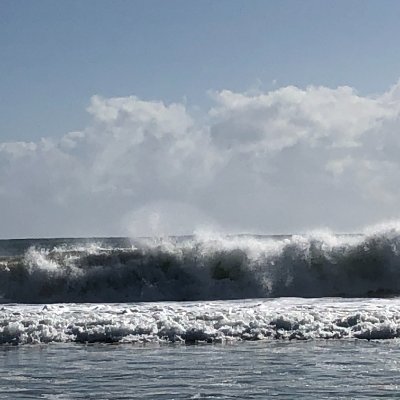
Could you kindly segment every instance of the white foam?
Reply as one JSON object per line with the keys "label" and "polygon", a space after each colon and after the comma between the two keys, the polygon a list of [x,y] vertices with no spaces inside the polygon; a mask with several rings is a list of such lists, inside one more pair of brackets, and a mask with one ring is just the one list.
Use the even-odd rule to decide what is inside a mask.
{"label": "white foam", "polygon": [[400,299],[355,299],[351,300],[335,299],[313,299],[283,298],[273,300],[257,299],[242,301],[143,303],[117,304],[100,304],[4,305],[0,312],[0,343],[25,344],[60,342],[81,342],[144,343],[150,342],[165,343],[185,343],[266,340],[361,339],[390,339],[400,337]]}

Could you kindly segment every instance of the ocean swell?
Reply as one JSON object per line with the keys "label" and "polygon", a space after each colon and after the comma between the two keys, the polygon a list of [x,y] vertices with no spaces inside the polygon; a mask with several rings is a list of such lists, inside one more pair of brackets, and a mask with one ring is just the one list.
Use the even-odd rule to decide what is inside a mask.
{"label": "ocean swell", "polygon": [[187,238],[140,242],[129,248],[103,247],[99,244],[45,248],[31,247],[23,255],[0,258],[0,291],[3,302],[48,303],[55,302],[112,302],[206,300],[277,297],[287,296],[306,297],[345,297],[392,296],[400,293],[400,230],[395,226],[388,226],[363,235],[335,235],[328,233],[319,233],[281,237],[247,236],[224,237],[220,236],[199,236]]}

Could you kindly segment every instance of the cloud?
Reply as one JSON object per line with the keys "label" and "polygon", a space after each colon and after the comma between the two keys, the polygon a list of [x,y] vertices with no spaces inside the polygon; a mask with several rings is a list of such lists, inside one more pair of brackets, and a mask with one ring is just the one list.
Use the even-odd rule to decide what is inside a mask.
{"label": "cloud", "polygon": [[238,143],[242,149],[252,151],[257,149],[269,152],[279,151],[303,142],[310,146],[353,147],[360,145],[359,141],[362,135],[375,128],[379,127],[382,122],[398,114],[398,105],[385,102],[380,98],[359,97],[351,87],[341,87],[334,89],[310,86],[305,91],[295,87],[286,87],[268,93],[251,96],[226,90],[213,95],[218,105],[209,112],[215,119],[213,129],[215,141],[224,147],[233,147]]}
{"label": "cloud", "polygon": [[92,122],[80,131],[66,133],[62,138],[44,138],[37,142],[0,143],[0,205],[2,212],[0,237],[42,236],[131,235],[177,234],[190,233],[199,227],[216,227],[232,232],[246,231],[266,233],[293,232],[326,225],[336,230],[356,230],[362,225],[400,216],[397,207],[400,198],[400,134],[400,84],[396,84],[386,92],[377,96],[361,96],[351,87],[332,88],[311,86],[304,89],[290,86],[267,92],[237,93],[227,90],[212,93],[213,104],[201,121],[192,116],[184,104],[142,100],[134,96],[117,98],[92,97],[88,110]]}

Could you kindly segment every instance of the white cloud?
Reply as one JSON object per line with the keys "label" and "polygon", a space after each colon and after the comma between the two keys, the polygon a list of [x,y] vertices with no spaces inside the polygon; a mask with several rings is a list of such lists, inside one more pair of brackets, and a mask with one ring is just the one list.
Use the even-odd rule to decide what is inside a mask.
{"label": "white cloud", "polygon": [[237,143],[250,151],[261,148],[267,151],[280,151],[286,147],[290,147],[300,142],[307,142],[308,145],[317,147],[323,142],[327,145],[334,147],[352,147],[360,145],[359,138],[369,130],[379,127],[382,122],[398,115],[399,109],[399,104],[385,101],[381,98],[376,99],[358,96],[353,89],[346,87],[331,89],[324,87],[315,87],[311,86],[304,90],[290,86],[267,93],[254,96],[229,91],[225,90],[214,95],[218,105],[209,112],[215,119],[214,136],[221,145],[231,147]]}
{"label": "white cloud", "polygon": [[19,158],[24,156],[32,152],[35,152],[37,148],[36,144],[32,142],[3,142],[5,143],[0,143],[0,153],[6,153],[6,155],[10,156],[13,158]]}
{"label": "white cloud", "polygon": [[337,230],[354,230],[359,226],[400,215],[396,207],[400,199],[400,131],[400,83],[378,97],[359,96],[354,89],[347,87],[334,89],[312,86],[302,89],[290,86],[267,92],[236,93],[226,90],[213,94],[214,104],[206,119],[198,120],[188,112],[185,104],[141,100],[136,97],[108,98],[93,96],[88,111],[92,117],[91,124],[80,131],[68,133],[59,139],[44,138],[36,143],[28,142],[0,143],[0,205],[2,212],[0,236],[133,235],[155,234],[157,230],[164,234],[189,233],[201,226],[218,227],[230,231],[287,232],[328,225]]}

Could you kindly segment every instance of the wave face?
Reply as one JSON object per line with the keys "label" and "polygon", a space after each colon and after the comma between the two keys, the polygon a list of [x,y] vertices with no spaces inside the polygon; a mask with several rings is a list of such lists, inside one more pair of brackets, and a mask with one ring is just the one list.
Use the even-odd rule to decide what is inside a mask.
{"label": "wave face", "polygon": [[286,298],[233,301],[185,303],[95,304],[58,304],[42,306],[36,305],[6,305],[0,309],[0,344],[28,344],[58,342],[97,343],[181,343],[218,342],[256,340],[302,340],[325,339],[392,339],[400,337],[400,299],[360,299],[356,300],[332,299],[302,299]]}
{"label": "wave face", "polygon": [[207,235],[192,237],[146,241],[120,246],[101,243],[76,241],[72,244],[58,240],[56,246],[50,242],[45,246],[33,245],[18,254],[0,256],[0,291],[3,302],[44,303],[72,302],[182,301],[278,297],[345,297],[392,296],[400,293],[400,229],[396,226],[385,226],[380,229],[361,235],[335,235],[328,233],[319,233],[281,237],[249,236],[224,237]]}

